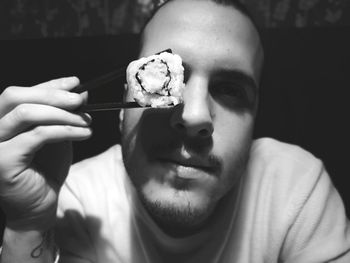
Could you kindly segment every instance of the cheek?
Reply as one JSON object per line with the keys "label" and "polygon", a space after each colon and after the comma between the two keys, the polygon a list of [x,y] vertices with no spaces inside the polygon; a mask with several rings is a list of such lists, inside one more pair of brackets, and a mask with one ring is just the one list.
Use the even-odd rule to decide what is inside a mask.
{"label": "cheek", "polygon": [[235,151],[235,149],[239,150],[246,147],[246,143],[250,141],[252,137],[254,123],[253,119],[251,115],[244,117],[240,116],[232,118],[232,121],[227,121],[221,126],[223,130],[222,135],[219,137],[227,142],[224,147],[231,148],[231,150]]}
{"label": "cheek", "polygon": [[240,148],[244,145],[247,140],[251,140],[252,135],[254,126],[254,118],[253,114],[249,113],[236,114],[229,112],[222,112],[219,114],[215,114],[216,117],[214,121],[214,140],[215,138],[218,146],[219,144],[221,148],[229,151],[233,151]]}
{"label": "cheek", "polygon": [[252,135],[254,120],[253,116],[250,114],[244,114],[226,117],[221,114],[223,120],[221,124],[216,124],[217,128],[214,132],[214,147],[213,151],[221,157],[223,162],[223,168],[222,175],[226,182],[229,181],[235,181],[241,174],[247,160],[252,140]]}

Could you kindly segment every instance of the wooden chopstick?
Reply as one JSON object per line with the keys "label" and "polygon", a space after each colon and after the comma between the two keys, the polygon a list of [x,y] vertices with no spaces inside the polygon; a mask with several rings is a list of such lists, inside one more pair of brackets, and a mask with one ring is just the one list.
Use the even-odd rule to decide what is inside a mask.
{"label": "wooden chopstick", "polygon": [[[90,91],[97,88],[101,87],[110,82],[125,76],[127,67],[123,67],[118,69],[110,72],[106,74],[91,80],[83,84],[77,86],[70,92],[81,93],[86,91]],[[102,111],[117,110],[124,108],[137,108],[144,107],[135,102],[119,102],[117,103],[113,103],[91,104],[83,105],[78,109],[79,111],[90,112]],[[157,55],[164,52],[172,53],[172,49],[167,49],[154,54]]]}

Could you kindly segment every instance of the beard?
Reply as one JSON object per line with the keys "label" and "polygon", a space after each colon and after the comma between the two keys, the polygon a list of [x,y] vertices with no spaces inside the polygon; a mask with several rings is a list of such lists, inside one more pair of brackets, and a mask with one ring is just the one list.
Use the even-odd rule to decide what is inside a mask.
{"label": "beard", "polygon": [[211,213],[208,211],[212,211],[211,210],[208,203],[208,207],[203,207],[199,208],[192,205],[190,201],[187,202],[187,205],[178,206],[172,203],[163,202],[159,200],[155,201],[149,200],[145,194],[139,189],[137,189],[139,199],[148,213],[151,217],[163,231],[172,236],[179,237],[193,234],[201,229],[204,224],[208,221]]}
{"label": "beard", "polygon": [[[215,214],[220,210],[220,205],[225,203],[224,198],[235,184],[242,174],[246,164],[250,146],[250,136],[245,136],[242,145],[238,145],[236,152],[231,151],[233,159],[229,162],[230,169],[223,172],[224,160],[221,155],[213,153],[213,138],[192,138],[179,135],[166,125],[159,126],[169,120],[169,116],[158,114],[152,115],[150,110],[135,127],[124,123],[122,131],[122,154],[125,167],[130,180],[137,192],[138,197],[141,203],[150,216],[163,231],[172,236],[184,236],[193,234],[199,231],[205,226],[212,223],[216,218]],[[168,175],[173,171],[163,169],[153,164],[158,158],[178,150],[184,148],[189,152],[205,160],[214,170],[205,173],[210,173],[206,181],[200,180],[192,187],[190,183],[179,180],[172,180]],[[159,115],[164,119],[159,119]]]}
{"label": "beard", "polygon": [[[191,187],[185,182],[175,180],[167,197],[163,198],[151,198],[145,191],[145,186],[150,177],[144,175],[145,170],[139,168],[143,166],[138,164],[133,161],[143,159],[133,157],[134,151],[128,151],[126,147],[124,147],[123,158],[124,164],[132,184],[136,191],[138,198],[145,209],[150,216],[161,229],[166,233],[172,236],[183,236],[190,235],[200,230],[210,217],[216,202],[214,204],[210,198],[211,194],[207,193],[208,200],[204,201],[202,198],[201,206],[185,194],[187,192],[192,192]],[[178,142],[171,141],[166,144],[164,143],[160,145],[153,145],[152,151],[148,151],[159,155],[160,157],[162,151],[177,148],[179,144]],[[217,171],[220,171],[221,165],[221,160],[213,155],[209,155],[208,160]],[[157,179],[162,182],[162,175],[157,173],[157,175],[149,176]]]}

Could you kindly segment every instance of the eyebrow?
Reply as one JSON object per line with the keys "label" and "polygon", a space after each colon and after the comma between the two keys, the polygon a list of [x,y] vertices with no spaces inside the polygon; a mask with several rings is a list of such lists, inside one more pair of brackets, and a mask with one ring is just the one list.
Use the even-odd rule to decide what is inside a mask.
{"label": "eyebrow", "polygon": [[[223,77],[234,80],[238,80],[246,84],[252,88],[255,93],[258,91],[258,85],[254,79],[251,75],[241,70],[237,69],[218,69],[216,70],[215,70],[213,75]],[[190,73],[191,71],[191,66],[185,62],[183,60],[182,62],[185,72]]]}
{"label": "eyebrow", "polygon": [[249,74],[241,70],[237,69],[219,69],[214,72],[214,75],[224,78],[238,81],[244,84],[249,88],[256,94],[258,91],[258,86],[256,82],[253,77]]}

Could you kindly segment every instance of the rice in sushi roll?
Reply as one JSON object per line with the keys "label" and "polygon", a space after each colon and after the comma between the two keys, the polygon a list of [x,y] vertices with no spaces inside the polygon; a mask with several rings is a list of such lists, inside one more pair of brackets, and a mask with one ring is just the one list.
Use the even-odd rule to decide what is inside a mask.
{"label": "rice in sushi roll", "polygon": [[182,63],[181,56],[167,52],[161,52],[163,53],[141,58],[130,63],[127,69],[127,83],[130,94],[139,105],[143,106],[160,107],[164,107],[176,105],[183,102],[182,95],[185,84],[184,83],[184,69]]}

